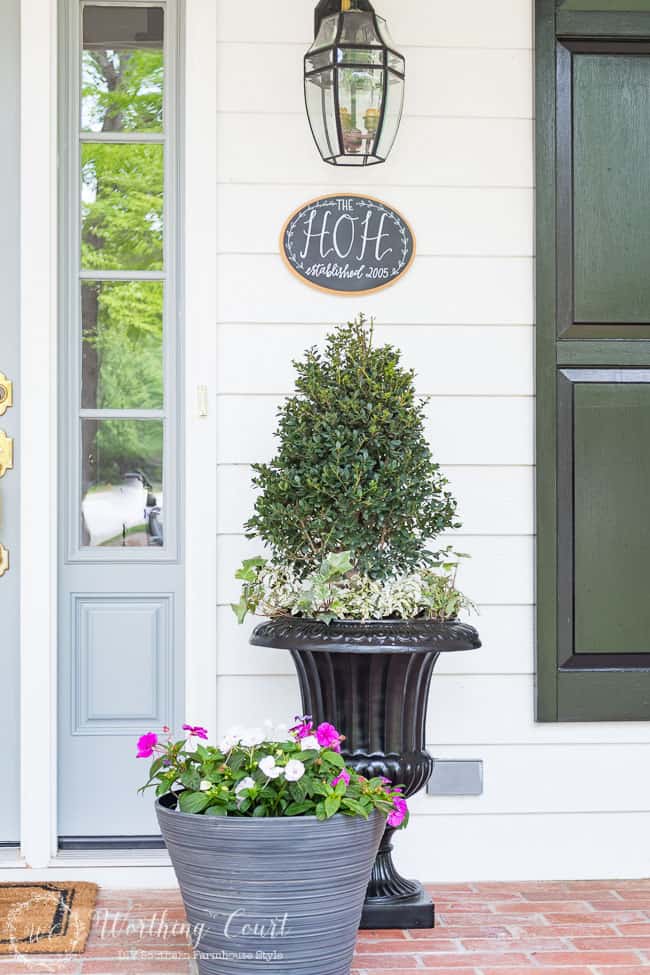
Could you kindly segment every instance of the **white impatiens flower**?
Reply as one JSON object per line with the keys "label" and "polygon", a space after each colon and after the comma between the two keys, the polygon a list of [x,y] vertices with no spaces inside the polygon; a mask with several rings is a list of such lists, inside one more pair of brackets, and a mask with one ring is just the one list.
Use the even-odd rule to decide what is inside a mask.
{"label": "white impatiens flower", "polygon": [[261,729],[257,728],[246,731],[242,736],[240,740],[240,744],[245,747],[255,747],[263,743],[265,739],[265,734]]}
{"label": "white impatiens flower", "polygon": [[283,771],[280,767],[276,766],[275,760],[273,756],[269,755],[263,758],[258,764],[258,766],[265,776],[270,779],[275,779],[282,775]]}
{"label": "white impatiens flower", "polygon": [[212,783],[208,780],[201,780],[200,785],[200,791],[204,792],[209,791],[212,787]]}
{"label": "white impatiens flower", "polygon": [[184,750],[189,753],[195,753],[198,747],[198,743],[191,734],[185,741]]}
{"label": "white impatiens flower", "polygon": [[264,721],[265,739],[271,742],[283,742],[289,740],[293,740],[289,733],[288,725],[284,724],[275,725],[271,720]]}
{"label": "white impatiens flower", "polygon": [[300,739],[300,746],[302,751],[309,750],[319,750],[320,746],[318,740],[316,736],[311,735]]}
{"label": "white impatiens flower", "polygon": [[239,744],[239,737],[232,734],[227,734],[218,744],[218,748],[222,753],[226,754]]}
{"label": "white impatiens flower", "polygon": [[305,773],[305,766],[301,761],[294,759],[289,761],[284,769],[286,780],[290,782],[296,782],[300,780]]}
{"label": "white impatiens flower", "polygon": [[253,788],[256,784],[253,778],[249,777],[246,777],[239,782],[236,786],[234,791],[237,794],[246,789]]}

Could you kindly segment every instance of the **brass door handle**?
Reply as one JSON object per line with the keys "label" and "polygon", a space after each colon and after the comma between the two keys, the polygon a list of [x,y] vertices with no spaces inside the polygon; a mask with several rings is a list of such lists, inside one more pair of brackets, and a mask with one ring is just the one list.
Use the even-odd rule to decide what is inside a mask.
{"label": "brass door handle", "polygon": [[9,551],[0,543],[0,577],[2,577],[5,573],[9,571]]}
{"label": "brass door handle", "polygon": [[0,478],[4,477],[7,471],[13,469],[14,463],[14,442],[13,438],[7,436],[5,432],[0,429]]}
{"label": "brass door handle", "polygon": [[8,409],[13,406],[13,383],[4,374],[0,372],[0,416],[4,415],[7,410]]}

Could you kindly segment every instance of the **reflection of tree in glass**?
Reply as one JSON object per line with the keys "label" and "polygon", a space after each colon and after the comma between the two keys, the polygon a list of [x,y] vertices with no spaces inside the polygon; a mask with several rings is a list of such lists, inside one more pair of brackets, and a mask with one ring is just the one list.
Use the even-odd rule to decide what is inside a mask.
{"label": "reflection of tree in glass", "polygon": [[[86,143],[82,145],[82,267],[87,270],[160,270],[163,266],[163,146],[154,144]],[[162,283],[136,282],[90,283],[82,288],[83,344],[83,403],[89,408],[160,408],[162,404]],[[83,53],[83,128],[108,133],[162,131],[163,52],[159,50],[93,51]],[[148,460],[150,479],[160,481],[161,449],[157,423],[128,425],[123,421],[90,421],[83,423],[82,446],[84,490],[111,471],[111,480]]]}
{"label": "reflection of tree in glass", "polygon": [[161,489],[163,474],[162,467],[163,425],[161,420],[144,421],[140,420],[97,420],[98,429],[96,439],[97,471],[97,484],[119,486],[127,473],[143,472],[151,483],[155,493]]}
{"label": "reflection of tree in glass", "polygon": [[[84,310],[89,303],[98,316],[92,330],[86,329],[84,321],[83,384],[82,407],[89,409],[160,409],[163,405],[162,346],[163,283],[155,281],[84,282],[82,288],[82,302]],[[86,380],[87,365],[93,368],[93,380],[89,389]]]}
{"label": "reflection of tree in glass", "polygon": [[83,52],[82,111],[84,129],[94,131],[123,131],[158,132],[162,131],[163,50],[122,50],[88,51]]}

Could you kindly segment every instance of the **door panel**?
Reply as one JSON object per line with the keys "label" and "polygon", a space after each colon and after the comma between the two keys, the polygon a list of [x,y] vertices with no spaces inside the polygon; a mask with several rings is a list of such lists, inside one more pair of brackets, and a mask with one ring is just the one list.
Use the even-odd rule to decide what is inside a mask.
{"label": "door panel", "polygon": [[3,134],[3,147],[0,158],[0,294],[2,301],[2,316],[0,320],[0,372],[13,381],[13,406],[0,415],[0,430],[14,440],[14,467],[0,479],[0,543],[9,551],[9,570],[0,577],[0,733],[2,741],[0,752],[0,780],[2,784],[2,801],[0,805],[0,845],[17,845],[19,840],[19,666],[20,662],[19,593],[20,556],[19,545],[19,499],[20,443],[19,412],[20,391],[19,378],[19,250],[20,228],[19,205],[19,0],[6,0],[0,7],[0,129]]}
{"label": "door panel", "polygon": [[650,197],[650,167],[638,164],[647,157],[650,126],[650,57],[648,53],[576,53],[573,58],[573,83],[575,320],[585,322],[648,324],[650,310],[650,277],[647,260],[650,249],[649,201]]}
{"label": "door panel", "polygon": [[574,391],[574,434],[575,578],[581,581],[575,592],[575,653],[650,653],[650,601],[648,597],[648,556],[650,552],[650,452],[644,446],[650,444],[650,384],[598,383],[576,383]]}
{"label": "door panel", "polygon": [[62,189],[62,251],[68,256],[62,282],[61,357],[64,374],[61,413],[61,501],[59,705],[59,835],[62,848],[155,844],[158,831],[151,803],[136,794],[147,769],[134,759],[136,738],[143,733],[181,725],[183,716],[183,569],[181,548],[182,412],[182,341],[176,283],[179,272],[176,46],[176,12],[173,0],[153,0],[152,4],[67,0],[62,26],[65,116],[61,135],[64,182]]}
{"label": "door panel", "polygon": [[637,1],[594,4],[537,0],[537,277],[538,719],[547,721],[650,720],[650,606],[647,595],[650,537],[648,496],[650,424],[650,182],[650,1],[641,12]]}

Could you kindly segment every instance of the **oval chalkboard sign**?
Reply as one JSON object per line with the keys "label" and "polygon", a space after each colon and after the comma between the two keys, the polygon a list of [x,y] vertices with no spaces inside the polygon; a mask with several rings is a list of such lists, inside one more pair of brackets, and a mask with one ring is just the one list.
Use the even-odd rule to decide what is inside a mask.
{"label": "oval chalkboard sign", "polygon": [[306,283],[322,290],[343,295],[366,294],[392,285],[408,270],[415,256],[415,238],[407,222],[396,210],[375,198],[351,194],[320,197],[305,204],[292,214],[282,230],[281,252],[290,270]]}

